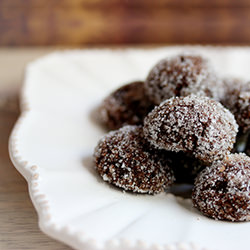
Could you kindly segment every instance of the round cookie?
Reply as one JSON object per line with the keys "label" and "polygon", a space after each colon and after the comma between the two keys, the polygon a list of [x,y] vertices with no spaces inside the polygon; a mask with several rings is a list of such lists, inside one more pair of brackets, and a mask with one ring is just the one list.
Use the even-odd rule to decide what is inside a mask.
{"label": "round cookie", "polygon": [[153,106],[145,94],[144,89],[144,82],[139,81],[133,82],[125,85],[119,88],[112,93],[107,97],[104,100],[98,110],[99,116],[98,118],[101,123],[110,130],[118,129],[124,125],[139,125],[143,123],[143,119],[148,113],[148,112],[152,110]]}
{"label": "round cookie", "polygon": [[144,119],[144,135],[154,146],[158,148],[176,152],[181,151],[191,154],[196,158],[202,161],[206,164],[222,158],[232,150],[236,137],[238,126],[233,115],[219,103],[206,97],[200,97],[193,95],[188,95],[190,96],[172,98],[165,101],[151,111]]}
{"label": "round cookie", "polygon": [[188,55],[179,55],[174,57],[165,59],[162,60],[153,67],[148,76],[145,82],[145,87],[146,93],[152,102],[158,105],[163,101],[170,98],[174,96],[186,96],[193,93],[193,94],[207,96],[212,97],[215,99],[219,99],[219,92],[217,86],[217,82],[219,81],[206,60],[200,56]]}
{"label": "round cookie", "polygon": [[221,99],[220,102],[232,112],[235,107],[235,103],[236,103],[240,92],[244,84],[244,83],[241,79],[235,78],[225,78],[223,79],[222,80],[222,85],[224,94]]}
{"label": "round cookie", "polygon": [[230,79],[225,79],[223,80],[225,92],[224,96],[221,101],[222,104],[226,107],[233,113],[238,124],[241,132],[245,133],[250,130],[250,83],[248,82],[246,83],[239,79],[235,79],[234,78]]}
{"label": "round cookie", "polygon": [[242,132],[245,133],[250,130],[250,91],[241,91],[238,97],[238,99],[235,105],[235,112],[233,112],[235,116],[237,122]]}
{"label": "round cookie", "polygon": [[227,156],[221,161],[214,162],[211,167],[208,167],[199,174],[195,181],[195,186],[192,195],[192,199],[194,206],[200,210],[206,216],[219,220],[242,221],[250,221],[250,158],[241,152],[240,154],[231,154]]}
{"label": "round cookie", "polygon": [[100,140],[95,150],[94,156],[97,170],[104,180],[126,190],[141,193],[155,194],[161,192],[172,184],[174,180],[174,176],[172,170],[168,167],[167,162],[164,156],[164,152],[158,151],[151,147],[148,142],[144,139],[141,126],[134,126],[128,125],[116,131],[111,131]]}

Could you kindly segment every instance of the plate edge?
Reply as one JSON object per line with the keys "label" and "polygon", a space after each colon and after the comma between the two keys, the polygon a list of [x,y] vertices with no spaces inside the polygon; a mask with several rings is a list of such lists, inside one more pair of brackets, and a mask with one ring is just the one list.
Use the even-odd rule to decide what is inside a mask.
{"label": "plate edge", "polygon": [[[157,244],[147,244],[141,240],[134,243],[126,239],[115,239],[107,241],[101,248],[97,243],[94,239],[86,238],[85,232],[80,232],[72,233],[68,227],[60,228],[52,222],[50,212],[49,202],[46,198],[46,195],[40,192],[39,187],[39,167],[29,163],[28,159],[24,159],[19,155],[17,141],[20,126],[23,124],[30,111],[30,106],[25,92],[26,86],[26,76],[28,71],[31,70],[31,65],[34,67],[37,61],[49,58],[52,54],[61,54],[61,52],[53,52],[29,64],[25,71],[24,84],[22,87],[20,97],[20,105],[21,113],[10,134],[8,146],[10,159],[17,170],[26,180],[28,184],[29,194],[32,202],[38,214],[38,221],[39,227],[43,233],[76,249],[95,250],[159,250],[163,249],[170,250],[206,250],[198,246],[194,243],[179,242],[174,244],[161,245]],[[205,47],[214,48],[214,46],[190,46],[193,47]],[[167,46],[168,48],[175,47],[186,47],[184,46]],[[129,51],[133,48],[123,49],[123,51]],[[156,47],[159,48],[166,48],[166,46],[162,47]],[[87,49],[82,51],[92,51]],[[98,50],[102,52],[102,49]],[[103,49],[106,51],[109,49]],[[136,51],[138,49],[132,49]]]}

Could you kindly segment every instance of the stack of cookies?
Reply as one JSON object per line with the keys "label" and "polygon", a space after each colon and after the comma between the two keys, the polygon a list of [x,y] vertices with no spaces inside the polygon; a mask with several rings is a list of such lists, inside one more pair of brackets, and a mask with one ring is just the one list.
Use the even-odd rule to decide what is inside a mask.
{"label": "stack of cookies", "polygon": [[216,74],[207,60],[198,55],[184,54],[162,60],[153,67],[145,81],[138,81],[122,86],[104,99],[98,110],[100,123],[110,131],[99,142],[94,153],[96,169],[104,180],[124,190],[141,193],[155,194],[167,190],[173,183],[189,183],[193,184],[192,198],[194,206],[205,215],[219,220],[250,221],[250,159],[247,155],[250,151],[250,138],[245,144],[245,153],[237,152],[236,142],[239,138],[246,137],[250,128],[250,83],[246,83],[239,79],[223,79]]}

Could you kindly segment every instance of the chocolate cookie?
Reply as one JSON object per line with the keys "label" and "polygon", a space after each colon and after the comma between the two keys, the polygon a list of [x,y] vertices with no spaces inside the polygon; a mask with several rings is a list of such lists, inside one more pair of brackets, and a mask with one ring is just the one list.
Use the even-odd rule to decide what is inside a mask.
{"label": "chocolate cookie", "polygon": [[211,167],[208,167],[199,174],[195,181],[195,186],[193,190],[192,198],[194,206],[200,210],[205,215],[213,218],[219,220],[242,221],[250,221],[250,158],[244,154],[240,153],[241,154],[231,154],[227,156],[221,161],[214,162]]}
{"label": "chocolate cookie", "polygon": [[230,78],[228,79],[224,79],[224,86],[225,92],[224,96],[221,101],[221,103],[231,111],[234,115],[237,122],[239,126],[240,132],[245,133],[250,130],[250,82],[245,83],[245,82],[239,79]]}
{"label": "chocolate cookie", "polygon": [[116,131],[111,131],[100,140],[95,150],[94,156],[97,170],[104,180],[126,190],[141,193],[155,194],[161,192],[172,184],[174,180],[174,176],[172,171],[168,166],[163,152],[156,150],[144,139],[141,126],[134,126],[128,125]]}
{"label": "chocolate cookie", "polygon": [[104,100],[99,108],[99,116],[98,118],[103,125],[110,130],[118,129],[124,125],[138,125],[143,123],[144,118],[153,107],[152,103],[149,100],[145,94],[144,87],[144,82],[139,81],[133,82],[123,86],[119,88],[108,96]]}
{"label": "chocolate cookie", "polygon": [[219,99],[218,95],[219,93],[217,86],[219,80],[211,68],[206,59],[202,58],[201,56],[187,55],[179,55],[174,57],[162,60],[153,67],[148,76],[145,82],[145,89],[147,94],[151,101],[157,105],[159,105],[161,102],[174,96],[186,96],[193,93],[193,94],[211,97],[215,99]]}
{"label": "chocolate cookie", "polygon": [[222,158],[232,150],[236,137],[238,126],[233,115],[219,103],[206,97],[200,97],[193,95],[185,97],[179,97],[168,99],[152,110],[146,117],[144,121],[144,134],[151,144],[158,148],[176,152],[181,151],[188,153],[192,155],[206,164]]}

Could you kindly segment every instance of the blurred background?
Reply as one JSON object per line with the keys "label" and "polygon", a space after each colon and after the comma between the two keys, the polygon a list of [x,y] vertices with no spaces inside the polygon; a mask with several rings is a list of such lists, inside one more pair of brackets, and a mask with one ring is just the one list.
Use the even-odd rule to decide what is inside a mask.
{"label": "blurred background", "polygon": [[139,47],[184,44],[237,45],[250,45],[250,0],[161,0],[155,1],[147,0],[42,0],[0,0],[0,149],[0,249],[33,249],[70,249],[62,244],[52,240],[40,232],[37,225],[37,216],[29,198],[26,182],[14,168],[11,163],[8,156],[8,140],[9,134],[19,114],[18,99],[19,91],[23,80],[25,65],[36,58],[57,49],[64,48],[74,48],[105,47],[114,48],[118,47],[135,46]]}
{"label": "blurred background", "polygon": [[156,1],[148,0],[111,0],[107,1],[99,0],[0,0],[0,45],[5,46],[37,46],[60,45],[70,46],[123,44],[177,44],[190,43],[213,44],[248,44],[250,41],[250,0],[212,0],[208,1],[198,0],[160,0]]}

